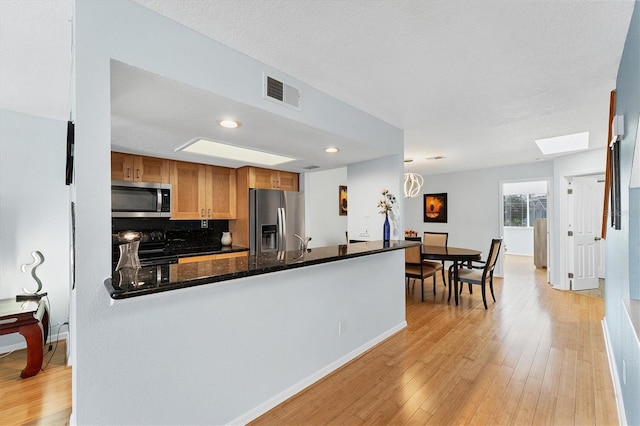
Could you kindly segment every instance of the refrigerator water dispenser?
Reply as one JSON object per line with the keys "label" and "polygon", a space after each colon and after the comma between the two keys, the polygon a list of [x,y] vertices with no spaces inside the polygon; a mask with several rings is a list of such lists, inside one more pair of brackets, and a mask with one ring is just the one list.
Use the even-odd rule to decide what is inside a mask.
{"label": "refrigerator water dispenser", "polygon": [[277,225],[273,224],[268,225],[261,225],[261,251],[275,250],[277,243]]}

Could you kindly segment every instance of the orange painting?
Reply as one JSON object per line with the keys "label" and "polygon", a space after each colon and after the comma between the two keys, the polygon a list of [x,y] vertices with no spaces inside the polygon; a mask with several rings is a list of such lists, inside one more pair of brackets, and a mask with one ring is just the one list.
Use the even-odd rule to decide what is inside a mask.
{"label": "orange painting", "polygon": [[345,186],[340,185],[339,188],[339,215],[347,215],[348,210],[348,206],[347,187]]}
{"label": "orange painting", "polygon": [[424,194],[424,204],[423,208],[424,212],[424,222],[434,222],[447,223],[447,193],[441,193],[439,194]]}

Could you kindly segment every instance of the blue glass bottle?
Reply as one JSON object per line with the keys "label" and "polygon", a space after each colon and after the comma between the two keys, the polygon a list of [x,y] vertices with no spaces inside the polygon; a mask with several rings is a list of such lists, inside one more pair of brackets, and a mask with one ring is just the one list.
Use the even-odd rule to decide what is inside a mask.
{"label": "blue glass bottle", "polygon": [[389,241],[390,239],[390,222],[389,224],[388,214],[385,213],[385,219],[383,227],[383,240],[385,241]]}

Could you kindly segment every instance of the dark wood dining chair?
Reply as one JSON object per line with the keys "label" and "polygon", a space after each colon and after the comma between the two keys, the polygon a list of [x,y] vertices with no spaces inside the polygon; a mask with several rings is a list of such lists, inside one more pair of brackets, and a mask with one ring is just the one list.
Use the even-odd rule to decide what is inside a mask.
{"label": "dark wood dining chair", "polygon": [[421,282],[421,301],[424,301],[424,280],[430,276],[433,276],[433,293],[436,294],[436,281],[435,277],[436,273],[436,269],[427,265],[422,262],[422,246],[420,245],[405,248],[405,275],[407,287],[408,288],[410,279],[419,279]]}
{"label": "dark wood dining chair", "polygon": [[[431,246],[447,247],[448,241],[448,232],[424,232],[423,237],[423,244]],[[425,260],[423,262],[428,266],[436,268],[436,270],[441,270],[442,277],[444,286],[448,285],[447,284],[445,278],[445,261],[438,262]]]}
{"label": "dark wood dining chair", "polygon": [[[468,283],[470,293],[472,293],[472,285],[480,285],[481,289],[484,307],[488,310],[486,299],[486,285],[488,281],[494,303],[495,299],[493,288],[493,279],[494,269],[497,262],[498,256],[502,243],[502,239],[493,239],[491,245],[489,253],[486,261],[474,261],[458,270],[458,281],[460,284],[460,295],[462,292],[463,287],[462,283]],[[449,268],[449,276],[450,284],[453,277],[453,266]]]}

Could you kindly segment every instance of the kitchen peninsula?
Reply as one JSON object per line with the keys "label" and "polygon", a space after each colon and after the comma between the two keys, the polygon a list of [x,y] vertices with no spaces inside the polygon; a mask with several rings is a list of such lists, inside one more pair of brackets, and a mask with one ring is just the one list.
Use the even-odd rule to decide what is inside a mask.
{"label": "kitchen peninsula", "polygon": [[373,241],[308,249],[304,251],[300,249],[283,252],[274,252],[221,259],[207,260],[196,262],[165,265],[168,270],[167,278],[161,282],[154,280],[150,282],[144,279],[150,274],[141,274],[136,271],[122,271],[114,272],[112,277],[104,282],[108,292],[113,299],[122,299],[179,289],[190,287],[223,282],[236,279],[343,260],[403,249],[408,246],[417,244],[415,242],[395,241]]}

